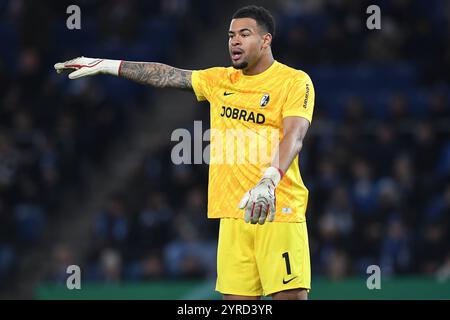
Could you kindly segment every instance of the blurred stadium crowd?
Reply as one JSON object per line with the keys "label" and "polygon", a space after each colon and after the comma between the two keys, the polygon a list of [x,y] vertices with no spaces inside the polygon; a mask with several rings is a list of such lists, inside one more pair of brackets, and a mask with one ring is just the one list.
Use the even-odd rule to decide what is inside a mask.
{"label": "blurred stadium crowd", "polygon": [[[272,8],[278,28],[274,41],[274,55],[277,60],[308,72],[315,84],[316,102],[313,123],[301,154],[301,173],[310,193],[307,216],[309,229],[313,278],[322,275],[336,280],[365,272],[368,265],[378,264],[384,275],[424,274],[436,276],[450,274],[450,4],[443,1],[377,1],[382,11],[382,30],[368,31],[365,27],[365,8],[372,3],[361,1],[280,1]],[[81,194],[88,188],[86,176],[98,166],[113,160],[105,158],[106,150],[134,124],[129,120],[143,108],[151,108],[154,91],[126,81],[104,77],[85,86],[82,82],[70,82],[54,74],[52,67],[56,61],[79,55],[170,62],[171,51],[188,47],[189,31],[212,26],[217,8],[207,0],[142,1],[80,2],[84,9],[103,13],[83,16],[83,29],[65,39],[65,12],[66,4],[62,2],[41,6],[35,1],[0,1],[0,169],[0,285],[11,276],[20,255],[38,245],[45,225],[61,205],[62,195],[69,191]],[[215,256],[218,222],[206,219],[207,165],[173,165],[170,158],[171,141],[153,139],[144,161],[118,192],[112,194],[92,222],[91,249],[82,269],[87,280],[108,282],[159,279],[215,278]],[[67,265],[74,263],[74,248],[55,243],[52,270],[46,280],[65,282]],[[209,123],[208,108],[198,107],[196,119]],[[90,20],[93,16],[103,17],[98,21]]]}
{"label": "blurred stadium crowd", "polygon": [[[152,90],[135,84],[106,77],[100,82],[69,82],[65,76],[58,76],[53,69],[54,63],[81,55],[106,56],[118,59],[125,57],[131,60],[146,60],[168,62],[175,49],[183,52],[185,42],[190,40],[186,35],[199,28],[206,28],[214,17],[214,4],[204,0],[190,1],[78,1],[81,11],[81,30],[68,30],[66,26],[66,8],[74,3],[70,1],[46,2],[0,0],[0,233],[0,287],[7,289],[6,284],[16,269],[21,257],[40,245],[45,228],[64,203],[66,194],[82,199],[85,194],[96,191],[89,189],[88,178],[95,170],[109,161],[105,156],[115,140],[126,137],[132,124],[131,119],[142,110],[152,106]],[[64,250],[54,249],[62,255]]]}

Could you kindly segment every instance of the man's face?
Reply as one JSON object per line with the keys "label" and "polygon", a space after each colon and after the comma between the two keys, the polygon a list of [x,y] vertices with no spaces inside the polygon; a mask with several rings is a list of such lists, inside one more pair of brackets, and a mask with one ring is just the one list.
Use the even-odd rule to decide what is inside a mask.
{"label": "man's face", "polygon": [[233,67],[237,69],[244,69],[258,61],[265,48],[270,45],[270,39],[268,39],[268,34],[263,32],[254,19],[250,18],[238,18],[231,21],[229,32],[229,51]]}

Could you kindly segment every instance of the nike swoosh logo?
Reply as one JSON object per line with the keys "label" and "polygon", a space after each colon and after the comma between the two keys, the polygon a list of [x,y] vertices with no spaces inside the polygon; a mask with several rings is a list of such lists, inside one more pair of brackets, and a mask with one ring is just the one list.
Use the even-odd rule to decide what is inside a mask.
{"label": "nike swoosh logo", "polygon": [[225,90],[224,95],[225,96],[226,96],[234,94],[233,92],[226,92]]}
{"label": "nike swoosh logo", "polygon": [[296,278],[298,278],[296,277],[298,276],[294,277],[288,280],[287,281],[283,279],[283,284],[286,284],[290,282]]}

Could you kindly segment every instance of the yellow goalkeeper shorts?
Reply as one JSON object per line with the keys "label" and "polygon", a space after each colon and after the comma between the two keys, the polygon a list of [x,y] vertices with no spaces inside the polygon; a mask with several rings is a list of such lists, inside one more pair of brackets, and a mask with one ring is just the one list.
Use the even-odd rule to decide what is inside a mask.
{"label": "yellow goalkeeper shorts", "polygon": [[310,289],[311,276],[308,238],[306,222],[293,223],[285,222],[267,222],[262,225],[245,223],[243,219],[227,218],[221,218],[220,225],[217,258],[217,273],[216,291],[226,294],[249,296],[266,296],[281,291],[298,288]]}

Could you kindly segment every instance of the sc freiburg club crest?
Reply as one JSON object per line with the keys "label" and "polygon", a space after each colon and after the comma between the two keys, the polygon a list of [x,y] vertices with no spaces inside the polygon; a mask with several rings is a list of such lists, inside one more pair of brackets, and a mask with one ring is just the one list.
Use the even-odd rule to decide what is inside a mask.
{"label": "sc freiburg club crest", "polygon": [[270,98],[269,94],[266,94],[261,98],[260,103],[260,107],[263,108],[269,103]]}

